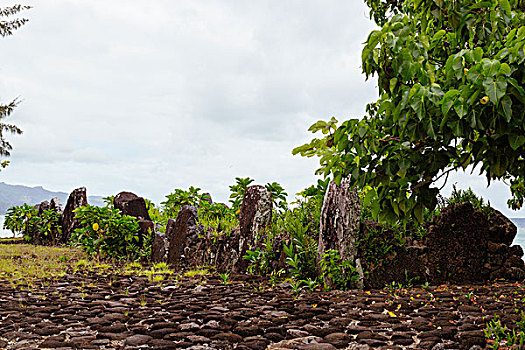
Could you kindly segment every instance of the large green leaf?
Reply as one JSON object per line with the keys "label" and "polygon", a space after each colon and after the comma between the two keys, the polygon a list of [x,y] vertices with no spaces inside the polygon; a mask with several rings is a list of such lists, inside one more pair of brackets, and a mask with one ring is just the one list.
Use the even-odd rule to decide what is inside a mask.
{"label": "large green leaf", "polygon": [[510,122],[512,117],[512,102],[511,98],[507,95],[502,98],[501,102],[503,109],[505,120],[508,122]]}
{"label": "large green leaf", "polygon": [[497,60],[491,60],[487,58],[486,58],[482,60],[482,62],[483,74],[487,77],[491,77],[495,76],[498,72],[501,66],[501,62]]}
{"label": "large green leaf", "polygon": [[441,108],[444,115],[447,115],[450,109],[453,105],[457,99],[458,95],[460,94],[459,90],[453,89],[446,92],[441,102],[442,106]]}
{"label": "large green leaf", "polygon": [[495,81],[492,77],[488,77],[483,81],[483,85],[486,93],[492,103],[497,104],[500,99],[505,95],[507,86],[507,82],[505,78],[498,76]]}
{"label": "large green leaf", "polygon": [[525,136],[523,135],[522,135],[513,134],[509,135],[509,141],[510,145],[513,150],[516,150],[520,147],[525,144]]}

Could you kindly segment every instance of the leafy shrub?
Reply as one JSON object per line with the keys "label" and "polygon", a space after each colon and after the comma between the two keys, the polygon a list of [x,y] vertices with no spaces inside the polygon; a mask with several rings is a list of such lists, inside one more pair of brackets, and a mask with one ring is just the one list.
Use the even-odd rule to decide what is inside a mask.
{"label": "leafy shrub", "polygon": [[144,198],[149,217],[154,224],[156,232],[161,232],[165,233],[166,228],[167,224],[169,218],[166,212],[163,208],[156,206],[150,199]]}
{"label": "leafy shrub", "polygon": [[[232,209],[237,213],[240,209],[245,192],[247,188],[250,184],[254,182],[254,179],[248,178],[250,177],[244,178],[236,177],[236,184],[229,186],[231,194],[230,195],[230,201],[232,204]],[[287,194],[284,189],[280,184],[276,182],[268,183],[264,186],[270,193],[273,202],[274,208],[279,211],[284,211],[287,209],[288,205],[286,200]]]}
{"label": "leafy shrub", "polygon": [[38,234],[40,242],[49,242],[54,245],[56,244],[60,236],[62,231],[60,221],[61,214],[53,210],[49,209],[42,212],[41,216],[36,216],[36,230],[35,234]]}
{"label": "leafy shrub", "polygon": [[359,279],[359,275],[353,263],[341,258],[337,250],[328,250],[323,253],[320,263],[321,269],[321,276],[325,283],[325,289],[329,289],[330,286],[337,289],[345,291],[356,287]]}
{"label": "leafy shrub", "polygon": [[405,246],[406,241],[403,237],[401,232],[397,230],[370,223],[366,228],[357,243],[357,246],[363,257],[368,267],[369,266],[379,266],[385,258],[391,253],[400,248]]}
{"label": "leafy shrub", "polygon": [[139,247],[139,228],[137,219],[133,217],[121,214],[118,209],[111,209],[107,207],[99,207],[87,205],[73,210],[76,214],[75,218],[79,220],[80,228],[76,229],[72,235],[72,244],[80,247],[92,256],[95,255],[99,258],[102,255],[110,258],[119,259],[125,258],[132,260],[139,258],[144,250],[145,246],[147,250],[147,241],[144,247]]}
{"label": "leafy shrub", "polygon": [[201,189],[196,187],[190,186],[188,190],[176,189],[173,193],[166,195],[167,200],[160,203],[165,206],[164,207],[167,216],[171,218],[175,218],[180,210],[184,205],[189,205],[199,207],[205,200],[206,202],[209,200],[209,196],[206,194],[200,194]]}
{"label": "leafy shrub", "polygon": [[7,211],[4,222],[3,228],[11,230],[13,234],[22,233],[25,239],[30,240],[31,238],[31,234],[36,226],[36,219],[38,212],[34,207],[24,204],[21,206],[16,206],[10,207]]}
{"label": "leafy shrub", "polygon": [[237,213],[240,209],[242,202],[246,189],[254,180],[248,177],[244,178],[236,177],[236,184],[229,186],[231,194],[230,195],[230,203],[232,203],[232,209]]}
{"label": "leafy shrub", "polygon": [[295,280],[316,280],[318,276],[317,261],[317,242],[309,232],[309,224],[304,225],[304,221],[305,216],[303,212],[299,210],[286,212],[285,227],[286,231],[291,234],[291,241],[290,245],[284,245],[283,249],[287,257],[285,261],[289,266],[289,271]]}
{"label": "leafy shrub", "polygon": [[270,193],[273,202],[273,206],[275,210],[279,211],[283,211],[287,209],[288,205],[286,200],[287,194],[284,189],[280,184],[276,182],[271,182],[273,183],[268,183],[264,186]]}
{"label": "leafy shrub", "polygon": [[21,206],[14,206],[8,209],[5,219],[3,227],[10,230],[15,234],[18,233],[22,233],[25,240],[29,242],[48,243],[55,245],[61,233],[60,214],[53,210],[44,210],[40,216],[38,216],[38,210],[28,204],[24,204]]}
{"label": "leafy shrub", "polygon": [[455,185],[453,185],[453,190],[450,197],[445,200],[445,203],[447,206],[460,204],[463,203],[472,203],[473,207],[477,209],[483,213],[488,217],[492,215],[494,211],[490,205],[490,201],[485,203],[484,199],[481,197],[476,195],[470,187],[466,190],[457,189]]}
{"label": "leafy shrub", "polygon": [[271,272],[272,262],[277,258],[273,249],[273,235],[266,235],[265,238],[262,249],[259,247],[252,251],[247,249],[246,255],[243,256],[243,258],[249,261],[248,272],[251,274],[255,274],[266,275]]}

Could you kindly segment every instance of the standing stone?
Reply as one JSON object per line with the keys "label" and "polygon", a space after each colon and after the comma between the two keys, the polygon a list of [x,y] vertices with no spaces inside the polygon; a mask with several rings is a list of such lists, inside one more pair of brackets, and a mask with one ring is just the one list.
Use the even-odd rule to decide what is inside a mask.
{"label": "standing stone", "polygon": [[[337,250],[341,258],[356,264],[356,269],[360,269],[360,262],[357,258],[357,244],[359,237],[360,230],[361,208],[359,197],[356,188],[350,188],[350,183],[349,178],[343,178],[339,186],[332,180],[329,184],[325,196],[321,213],[318,252],[320,256],[327,250]],[[360,287],[362,287],[362,276],[361,276]]]}
{"label": "standing stone", "polygon": [[42,216],[43,212],[50,209],[50,204],[48,201],[44,201],[40,203],[35,205],[36,206],[32,207],[38,211],[38,214],[36,214],[40,217]]}
{"label": "standing stone", "polygon": [[62,232],[61,243],[68,243],[70,239],[72,233],[75,229],[79,227],[73,211],[77,208],[88,204],[87,199],[86,188],[84,187],[73,190],[68,199],[62,215]]}
{"label": "standing stone", "polygon": [[154,230],[154,225],[149,216],[145,201],[143,197],[140,197],[133,193],[123,191],[116,195],[113,202],[115,208],[120,210],[122,214],[135,217],[139,219],[139,247],[143,246],[144,237],[148,236],[148,229],[150,229],[152,237],[154,238],[153,234]]}
{"label": "standing stone", "polygon": [[[246,254],[246,251],[256,246],[260,239],[271,224],[272,212],[272,206],[273,204],[270,192],[263,186],[256,185],[247,187],[243,199],[241,206],[239,220],[240,229],[239,246],[239,256],[242,257]],[[239,259],[239,272],[243,272],[247,269],[248,262],[243,259]]]}
{"label": "standing stone", "polygon": [[140,197],[133,193],[129,192],[121,192],[115,196],[114,201],[114,207],[120,210],[123,215],[127,215],[146,220],[151,221],[146,205],[144,198]]}
{"label": "standing stone", "polygon": [[198,234],[198,221],[197,208],[193,206],[184,205],[178,213],[176,220],[170,219],[166,229],[166,235],[169,240],[168,263],[174,266],[180,266],[182,255],[189,239],[193,238],[193,236]]}
{"label": "standing stone", "polygon": [[154,235],[152,246],[152,259],[153,263],[167,262],[168,243],[166,235],[164,233],[156,232]]}
{"label": "standing stone", "polygon": [[61,214],[63,211],[62,205],[59,198],[55,197],[51,199],[49,206],[49,208]]}

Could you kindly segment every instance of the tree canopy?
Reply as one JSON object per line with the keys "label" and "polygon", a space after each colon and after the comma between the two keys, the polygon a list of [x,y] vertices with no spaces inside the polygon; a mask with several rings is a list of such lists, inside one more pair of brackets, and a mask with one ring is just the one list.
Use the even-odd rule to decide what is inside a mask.
{"label": "tree canopy", "polygon": [[447,179],[451,171],[472,168],[485,175],[488,181],[501,179],[510,184],[512,196],[507,203],[513,208],[520,208],[523,203],[525,191],[525,68],[525,29],[524,2],[520,0],[454,0],[365,0],[371,10],[370,15],[380,28],[369,33],[362,52],[362,69],[367,78],[378,75],[379,99],[367,105],[367,115],[360,119],[345,120],[338,128],[333,123],[317,122],[310,131],[322,130],[327,136],[297,148],[293,151],[306,156],[321,155],[321,173],[333,176],[337,182],[344,176],[350,176],[353,185],[367,189],[364,204],[371,204],[372,212],[382,221],[410,221],[413,217],[422,222],[424,209],[435,207],[440,184]]}
{"label": "tree canopy", "polygon": [[[16,99],[7,104],[0,104],[0,168],[5,168],[10,162],[1,159],[9,156],[12,149],[11,145],[5,138],[5,134],[21,134],[23,130],[12,124],[8,124],[4,122],[12,113],[20,101]],[[15,31],[25,24],[28,20],[24,18],[20,18],[10,19],[10,17],[30,8],[29,6],[17,5],[1,8],[0,9],[0,35],[4,37],[12,35]]]}

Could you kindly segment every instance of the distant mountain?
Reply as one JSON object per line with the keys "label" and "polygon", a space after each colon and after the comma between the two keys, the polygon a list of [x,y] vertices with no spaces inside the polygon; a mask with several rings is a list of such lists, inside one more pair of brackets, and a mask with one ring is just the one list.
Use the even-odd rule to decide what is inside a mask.
{"label": "distant mountain", "polygon": [[[10,185],[0,181],[0,214],[5,214],[8,208],[26,203],[32,205],[40,203],[46,200],[48,201],[55,197],[59,198],[64,207],[70,194],[63,192],[55,192],[44,189],[43,186],[31,187],[20,185]],[[97,206],[103,206],[104,204],[101,196],[88,196],[88,203]]]}

